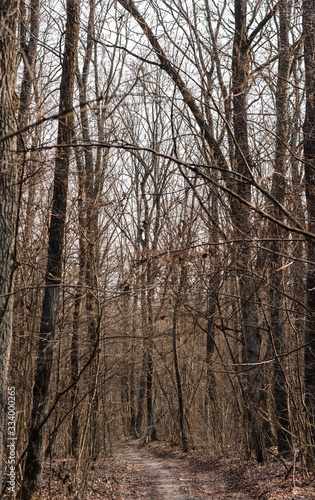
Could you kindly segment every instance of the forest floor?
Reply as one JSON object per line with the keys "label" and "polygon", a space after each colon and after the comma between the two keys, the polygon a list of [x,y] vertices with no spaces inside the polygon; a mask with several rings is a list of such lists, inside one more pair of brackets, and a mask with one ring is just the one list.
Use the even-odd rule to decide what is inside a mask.
{"label": "forest floor", "polygon": [[215,458],[206,453],[195,450],[184,455],[179,448],[158,442],[143,446],[134,441],[125,441],[117,444],[112,458],[98,461],[86,474],[81,484],[82,495],[77,495],[78,486],[75,485],[74,477],[71,473],[71,462],[63,461],[56,461],[46,466],[43,499],[72,500],[72,499],[95,500],[101,499],[106,500],[199,500],[206,499],[221,500],[315,500],[315,483],[310,479],[303,478],[298,463],[282,462],[274,456],[270,456],[267,464],[260,465],[253,460],[246,460],[235,457],[222,456]]}

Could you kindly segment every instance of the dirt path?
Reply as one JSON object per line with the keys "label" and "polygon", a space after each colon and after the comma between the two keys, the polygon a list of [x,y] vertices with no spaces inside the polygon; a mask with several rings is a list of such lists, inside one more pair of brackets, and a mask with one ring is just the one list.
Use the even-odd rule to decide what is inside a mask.
{"label": "dirt path", "polygon": [[155,456],[148,449],[142,448],[138,448],[133,445],[123,445],[120,450],[119,457],[125,467],[125,471],[120,486],[121,499],[174,500],[198,500],[210,498],[214,500],[251,500],[254,498],[238,491],[233,491],[231,487],[230,482],[223,477],[216,470],[210,471],[203,475],[198,474],[190,470],[185,460],[175,459]]}
{"label": "dirt path", "polygon": [[43,500],[77,500],[79,497],[86,500],[200,500],[204,499],[221,500],[315,500],[315,483],[312,477],[305,479],[299,463],[284,463],[276,458],[274,450],[266,464],[259,464],[254,460],[246,460],[235,453],[228,456],[212,456],[205,450],[192,450],[187,454],[183,454],[179,448],[162,442],[158,442],[139,447],[139,441],[127,441],[115,442],[112,456],[101,457],[86,471],[76,476],[75,465],[73,459],[66,460],[62,457],[47,461],[44,470]]}

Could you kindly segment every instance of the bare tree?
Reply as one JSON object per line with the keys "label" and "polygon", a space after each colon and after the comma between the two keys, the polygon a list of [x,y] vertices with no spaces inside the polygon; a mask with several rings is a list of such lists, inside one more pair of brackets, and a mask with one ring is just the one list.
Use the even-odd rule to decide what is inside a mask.
{"label": "bare tree", "polygon": [[[274,240],[271,244],[272,252],[270,256],[271,287],[270,291],[271,309],[270,327],[271,331],[271,341],[276,358],[274,368],[274,388],[275,412],[278,423],[277,432],[278,450],[280,454],[284,455],[290,451],[291,447],[288,431],[290,426],[289,422],[287,392],[287,383],[285,373],[285,360],[281,360],[278,356],[285,348],[284,319],[281,310],[283,299],[283,274],[281,270],[282,265],[281,246],[280,242],[283,232],[276,224],[270,224],[270,237]],[[279,50],[278,75],[276,96],[277,129],[275,159],[275,166],[272,179],[272,193],[283,206],[285,202],[288,134],[288,96],[290,65],[289,32],[290,24],[290,7],[287,1],[279,1]],[[284,213],[274,206],[273,211],[276,218],[280,220],[284,220]]]}
{"label": "bare tree", "polygon": [[[214,453],[232,444],[261,461],[267,456],[266,447],[277,443],[281,459],[291,457],[292,444],[307,448],[310,469],[314,460],[314,262],[315,258],[314,147],[314,1],[304,0],[304,36],[298,3],[282,0],[272,6],[266,1],[242,0],[215,2],[209,0],[83,1],[81,15],[78,0],[67,0],[67,19],[62,13],[51,23],[53,13],[44,2],[39,25],[38,0],[30,0],[20,5],[20,68],[17,83],[21,101],[0,110],[6,125],[0,180],[3,192],[15,197],[17,185],[4,189],[12,159],[22,168],[20,228],[16,229],[16,207],[0,200],[2,248],[10,248],[11,260],[0,259],[7,272],[0,298],[3,332],[10,337],[10,314],[15,252],[14,239],[17,233],[19,265],[16,281],[13,350],[10,377],[14,377],[25,402],[18,419],[20,449],[27,448],[22,498],[40,497],[46,434],[50,436],[47,452],[70,453],[75,457],[75,486],[83,492],[89,464],[101,452],[111,451],[112,440],[124,436],[168,439],[186,449],[200,442]],[[15,152],[13,113],[16,112],[18,157]],[[10,219],[10,232],[2,222]],[[305,110],[304,137],[302,123]]]}
{"label": "bare tree", "polygon": [[[274,10],[268,13],[253,32],[248,34],[246,10],[248,2],[241,0],[235,0],[235,28],[232,65],[233,113],[234,139],[236,144],[233,168],[237,175],[235,180],[230,178],[228,163],[219,142],[214,136],[211,127],[188,87],[180,75],[180,70],[170,60],[163,50],[157,38],[133,2],[118,1],[135,19],[147,37],[154,51],[160,62],[161,68],[170,76],[195,119],[200,129],[201,136],[205,139],[215,166],[221,170],[229,188],[234,193],[230,198],[232,218],[239,236],[245,240],[250,236],[249,230],[251,226],[250,220],[251,190],[253,179],[248,137],[247,102],[249,62],[249,49],[255,38],[274,14]],[[244,362],[254,363],[259,360],[261,339],[258,324],[258,315],[254,297],[254,285],[251,271],[248,266],[251,261],[249,248],[245,241],[239,253],[239,261],[241,309],[243,328]],[[250,448],[254,448],[259,461],[263,461],[263,445],[260,441],[262,437],[257,419],[253,422],[252,407],[257,406],[260,396],[256,378],[258,373],[254,372],[248,377],[248,396],[253,405],[246,413],[250,425],[251,443]]]}
{"label": "bare tree", "polygon": [[16,156],[16,136],[5,140],[5,136],[11,134],[16,128],[15,115],[17,107],[17,98],[15,93],[16,61],[15,55],[16,39],[15,34],[16,28],[18,3],[14,0],[1,1],[0,12],[0,133],[0,261],[0,400],[0,486],[2,478],[2,468],[3,438],[7,392],[7,378],[12,336],[13,291],[16,253],[17,222],[18,206],[17,192],[18,184]]}
{"label": "bare tree", "polygon": [[[305,40],[304,50],[306,103],[305,120],[303,129],[304,133],[304,149],[305,171],[306,193],[308,216],[308,226],[310,231],[315,231],[315,178],[314,174],[315,162],[315,105],[314,101],[315,87],[315,5],[313,0],[305,0],[303,3],[303,25]],[[307,276],[307,285],[306,297],[308,310],[305,327],[305,341],[307,345],[305,352],[305,385],[306,395],[305,402],[307,406],[308,416],[307,441],[308,447],[308,459],[312,468],[314,468],[315,458],[314,449],[315,439],[315,335],[315,272],[314,268],[315,256],[315,247],[314,240],[308,240],[308,260],[313,264],[309,264]]]}
{"label": "bare tree", "polygon": [[[32,95],[31,91],[34,83],[36,87],[35,72],[35,63],[37,52],[37,45],[39,33],[39,4],[38,0],[32,0],[29,7],[29,27],[27,24],[26,6],[24,2],[20,4],[20,43],[22,56],[24,64],[23,75],[21,86],[18,122],[20,128],[27,124],[30,104]],[[19,149],[22,149],[22,141],[19,146]]]}
{"label": "bare tree", "polygon": [[60,115],[58,133],[57,152],[55,168],[54,189],[49,235],[48,259],[45,282],[45,290],[41,321],[40,334],[35,376],[31,422],[31,428],[22,489],[23,499],[30,500],[41,493],[45,443],[45,431],[44,420],[46,415],[49,398],[49,386],[53,359],[55,331],[62,272],[62,258],[66,215],[68,182],[70,155],[70,144],[73,137],[73,118],[70,110],[73,104],[73,95],[75,74],[77,58],[77,48],[80,20],[80,6],[78,0],[68,0],[67,5],[67,19],[64,56],[60,89]]}

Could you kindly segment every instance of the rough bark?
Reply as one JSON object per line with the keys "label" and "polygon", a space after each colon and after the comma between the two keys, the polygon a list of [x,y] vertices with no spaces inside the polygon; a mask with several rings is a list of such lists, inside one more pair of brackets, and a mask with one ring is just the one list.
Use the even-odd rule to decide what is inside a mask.
{"label": "rough bark", "polygon": [[140,437],[143,418],[144,412],[145,394],[146,390],[146,379],[145,379],[147,364],[147,350],[144,345],[143,352],[143,356],[140,377],[138,394],[137,409],[137,415],[135,421],[135,427],[134,432],[137,437]]}
{"label": "rough bark", "polygon": [[[315,115],[315,104],[314,100],[315,92],[315,0],[304,0],[303,5],[303,25],[305,41],[304,46],[305,76],[305,83],[306,103],[304,129],[304,149],[306,194],[308,217],[308,227],[309,231],[315,231]],[[305,350],[305,402],[308,414],[308,422],[309,426],[307,430],[308,460],[310,467],[314,468],[315,462],[315,454],[314,450],[315,442],[315,264],[309,264],[307,273],[306,294],[307,306],[308,310],[305,327],[305,341],[308,345]],[[315,242],[309,239],[307,248],[308,254],[308,261],[315,263]]]}
{"label": "rough bark", "polygon": [[147,322],[148,348],[147,369],[146,380],[147,402],[147,423],[149,439],[154,442],[157,438],[157,436],[154,419],[153,392],[154,369],[153,352],[153,341],[154,327],[153,308],[153,304],[152,289],[154,280],[153,277],[152,264],[148,262],[147,275]]}
{"label": "rough bark", "polygon": [[[45,442],[45,427],[43,423],[47,409],[49,397],[49,386],[53,359],[55,334],[62,270],[62,261],[66,214],[68,180],[70,156],[70,148],[61,145],[71,143],[73,131],[73,119],[72,114],[59,118],[58,131],[58,149],[56,158],[52,209],[49,232],[48,258],[45,281],[45,291],[43,303],[37,359],[36,363],[31,420],[31,428],[22,490],[23,500],[33,500],[41,497],[41,491]],[[67,0],[67,19],[64,56],[60,89],[60,112],[71,108],[73,103],[73,96],[79,29],[80,4],[78,0]]]}
{"label": "rough bark", "polygon": [[[22,11],[21,20],[21,28],[20,26],[21,37],[20,44],[24,63],[23,76],[20,94],[20,103],[18,117],[18,121],[19,129],[26,125],[28,118],[32,94],[32,86],[34,83],[34,75],[35,63],[37,52],[37,44],[39,32],[39,0],[31,0],[30,7],[29,38],[28,43],[26,39],[25,15],[23,15],[25,8],[23,1],[19,9]],[[23,142],[20,137],[19,144],[19,150],[23,150]]]}
{"label": "rough bark", "polygon": [[[248,87],[249,59],[249,47],[246,20],[247,0],[235,0],[235,29],[233,49],[232,70],[233,118],[234,135],[237,145],[235,152],[235,162],[234,169],[240,175],[235,184],[235,191],[248,201],[251,201],[251,184],[244,178],[251,178],[248,168],[252,166],[248,137],[247,103]],[[244,239],[237,257],[241,307],[243,338],[243,362],[248,363],[254,363],[259,360],[261,340],[258,323],[258,313],[255,301],[255,287],[250,267],[251,257],[250,245],[245,240],[251,236],[251,226],[250,211],[236,199],[232,197],[231,202],[233,220],[239,237]],[[255,452],[258,461],[263,461],[263,447],[261,431],[261,424],[253,413],[260,404],[259,386],[257,378],[259,374],[253,370],[248,374],[246,382],[246,406],[245,415],[250,427],[251,445]]]}
{"label": "rough bark", "polygon": [[[147,350],[145,344],[145,338],[142,342],[143,350],[143,354],[139,382],[137,404],[134,429],[133,432],[136,437],[140,437],[141,430],[144,412],[145,395],[146,389],[145,377],[147,362]],[[141,220],[141,209],[140,178],[140,171],[139,164],[136,162],[135,177],[135,187],[137,203],[137,236],[135,252],[136,261],[141,258],[142,235]],[[144,321],[143,306],[145,298],[145,291],[144,274],[142,271],[141,276],[137,276],[137,283],[140,287],[140,291],[139,298],[141,310],[141,324],[142,334],[144,337],[144,331],[145,325]]]}
{"label": "rough bark", "polygon": [[[130,435],[131,433],[135,439],[136,437],[135,427],[136,419],[136,407],[135,409],[136,401],[135,378],[135,357],[136,355],[135,350],[135,346],[132,340],[131,353],[131,359],[129,365],[129,382],[130,392],[129,396],[130,406]],[[136,321],[136,317],[134,313],[132,320],[132,333],[133,337],[135,337],[137,329]],[[133,299],[133,311],[137,311],[138,307],[138,295],[135,291]]]}
{"label": "rough bark", "polygon": [[77,148],[75,150],[78,178],[78,193],[79,245],[79,273],[74,301],[73,328],[71,343],[71,382],[73,386],[71,393],[72,417],[70,445],[71,454],[76,458],[78,454],[79,440],[80,435],[79,424],[79,410],[77,406],[78,385],[77,381],[79,373],[79,341],[80,321],[83,298],[85,292],[81,289],[85,283],[86,261],[86,239],[85,235],[86,221],[84,206],[84,198],[85,194],[84,181],[84,168],[81,156]]}
{"label": "rough bark", "polygon": [[17,17],[17,1],[13,0],[1,1],[0,14],[0,488],[1,486],[4,421],[7,396],[7,378],[12,336],[13,283],[14,279],[16,234],[17,226],[17,174],[16,151],[16,137],[1,142],[1,137],[11,133],[16,128],[15,117],[16,108],[15,91],[15,76],[16,72],[15,61],[15,36]]}
{"label": "rough bark", "polygon": [[[217,255],[216,251],[212,251],[211,257],[215,271],[211,273],[208,285],[207,309],[207,313],[206,352],[206,384],[205,407],[205,419],[208,426],[211,426],[214,438],[216,439],[217,435],[218,424],[216,416],[216,399],[217,395],[215,374],[213,370],[213,359],[215,351],[215,337],[216,329],[214,319],[217,307],[221,274],[217,268],[217,264],[216,259]],[[214,224],[219,225],[218,199],[216,193],[212,193],[211,202],[209,209],[213,220],[209,218],[208,222],[209,230],[210,242],[218,243],[219,239],[218,231]]]}
{"label": "rough bark", "polygon": [[185,429],[185,424],[184,401],[183,394],[182,383],[179,366],[178,354],[177,349],[177,341],[178,319],[179,311],[181,300],[181,295],[184,284],[185,274],[185,270],[182,266],[180,273],[177,295],[175,302],[173,314],[172,329],[173,356],[176,381],[178,402],[180,431],[182,444],[182,448],[184,453],[188,452],[188,441]]}
{"label": "rough bark", "polygon": [[[95,4],[94,0],[89,0],[90,7],[87,34],[87,39],[82,74],[79,73],[79,69],[77,67],[77,77],[80,96],[80,100],[81,108],[80,113],[82,137],[85,144],[84,155],[86,199],[85,207],[86,213],[86,235],[87,239],[86,280],[87,289],[86,298],[86,308],[88,323],[88,336],[90,344],[90,349],[93,350],[98,340],[98,327],[100,319],[100,315],[99,306],[97,298],[97,292],[99,269],[99,261],[98,238],[99,229],[98,224],[99,213],[98,200],[98,193],[102,188],[97,185],[97,181],[98,173],[96,169],[97,167],[94,161],[90,137],[90,123],[88,111],[86,105],[88,80],[93,49],[94,25]],[[91,435],[90,433],[91,449],[92,454],[95,459],[99,451],[99,441],[97,433],[98,394],[96,387],[98,356],[95,356],[91,362],[90,369],[90,391],[92,408],[90,425]]]}
{"label": "rough bark", "polygon": [[[269,233],[272,240],[271,246],[270,267],[271,272],[270,283],[270,291],[271,311],[270,318],[271,340],[275,356],[273,390],[277,423],[277,434],[278,450],[280,454],[285,455],[290,451],[291,447],[289,435],[289,421],[286,382],[284,364],[286,360],[276,357],[283,352],[285,342],[284,319],[282,314],[283,294],[283,276],[280,238],[283,234],[283,229],[271,223]],[[279,52],[278,75],[276,97],[276,112],[277,116],[275,164],[272,180],[272,193],[278,200],[283,205],[285,200],[288,127],[288,84],[290,68],[289,29],[290,12],[287,0],[279,0]],[[274,206],[273,215],[280,220],[284,220],[282,211]]]}
{"label": "rough bark", "polygon": [[[157,439],[156,430],[154,420],[153,392],[154,374],[153,345],[154,326],[153,305],[153,298],[154,272],[152,263],[149,260],[143,271],[141,297],[141,308],[145,355],[145,380],[146,396],[145,400],[147,413],[147,435],[149,440],[153,441]],[[150,209],[146,190],[147,188],[147,182],[154,169],[154,165],[155,159],[153,159],[153,163],[148,165],[140,158],[138,158],[144,169],[143,177],[140,183],[141,197],[144,208],[143,219],[142,223],[138,220],[138,228],[139,232],[138,236],[141,246],[143,255],[148,256],[155,251],[158,239],[160,219],[159,208],[159,194],[156,193],[154,204],[156,205],[155,224],[152,224],[152,212]],[[153,228],[154,238],[151,244],[150,232]]]}

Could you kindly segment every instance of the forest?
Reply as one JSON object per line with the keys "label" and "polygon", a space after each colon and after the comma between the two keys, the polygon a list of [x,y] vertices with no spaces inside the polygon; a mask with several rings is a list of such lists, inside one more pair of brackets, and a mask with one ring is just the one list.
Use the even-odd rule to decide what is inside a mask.
{"label": "forest", "polygon": [[41,499],[45,459],[54,456],[74,458],[77,472],[90,466],[100,456],[109,456],[118,439],[130,437],[151,443],[157,440],[180,446],[183,453],[200,448],[214,456],[234,452],[263,464],[273,449],[281,461],[297,461],[306,477],[315,471],[315,0],[55,0],[0,0],[0,440],[2,496],[29,500]]}

